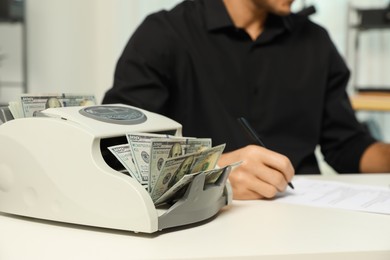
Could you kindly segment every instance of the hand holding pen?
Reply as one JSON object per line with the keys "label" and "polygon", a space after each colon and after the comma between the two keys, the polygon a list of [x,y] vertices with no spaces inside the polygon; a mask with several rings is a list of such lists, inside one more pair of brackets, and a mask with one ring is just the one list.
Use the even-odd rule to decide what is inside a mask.
{"label": "hand holding pen", "polygon": [[[241,117],[237,119],[241,125],[248,135],[255,143],[256,144],[266,148],[266,147],[263,142],[260,138],[259,136],[246,119],[242,117]],[[292,183],[290,182],[288,182],[289,187],[293,189],[294,189],[294,187]]]}
{"label": "hand holding pen", "polygon": [[[294,177],[294,168],[292,165],[290,160],[284,155],[262,147],[253,140],[253,145],[248,145],[244,147],[222,154],[218,162],[218,166],[222,167],[235,162],[242,161],[242,163],[231,172],[229,176],[229,181],[233,191],[233,198],[237,200],[252,200],[257,199],[272,198],[286,189],[287,183]],[[237,132],[239,133],[243,133],[240,128]]]}

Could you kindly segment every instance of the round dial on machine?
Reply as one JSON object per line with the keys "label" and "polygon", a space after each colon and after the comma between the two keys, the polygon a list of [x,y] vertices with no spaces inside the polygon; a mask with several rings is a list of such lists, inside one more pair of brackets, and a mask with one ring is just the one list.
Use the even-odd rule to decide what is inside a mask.
{"label": "round dial on machine", "polygon": [[121,106],[105,105],[99,106],[93,106],[82,108],[79,112],[83,115],[90,118],[101,121],[109,123],[117,124],[130,125],[139,124],[145,122],[147,119],[146,115],[141,111],[134,108]]}

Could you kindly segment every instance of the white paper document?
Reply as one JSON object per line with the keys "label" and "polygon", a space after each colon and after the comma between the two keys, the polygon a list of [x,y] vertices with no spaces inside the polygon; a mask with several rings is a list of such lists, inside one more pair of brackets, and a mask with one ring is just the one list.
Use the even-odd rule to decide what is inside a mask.
{"label": "white paper document", "polygon": [[305,205],[320,207],[327,207],[369,212],[385,214],[390,214],[390,188],[373,186],[350,184],[341,182],[303,179],[297,179],[293,181],[295,188],[294,190],[289,190],[274,200],[280,202]]}

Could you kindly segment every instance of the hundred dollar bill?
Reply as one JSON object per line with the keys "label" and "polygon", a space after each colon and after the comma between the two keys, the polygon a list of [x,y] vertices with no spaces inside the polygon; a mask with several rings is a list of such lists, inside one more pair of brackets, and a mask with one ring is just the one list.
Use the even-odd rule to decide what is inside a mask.
{"label": "hundred dollar bill", "polygon": [[156,205],[158,205],[166,202],[171,199],[181,190],[191,182],[199,173],[191,173],[193,174],[188,174],[181,178],[179,182],[176,183],[170,188],[161,196],[153,203]]}
{"label": "hundred dollar bill", "polygon": [[205,183],[203,184],[210,185],[214,185],[225,171],[229,167],[235,167],[242,163],[241,161],[226,166],[221,168],[217,168],[210,170],[202,172],[197,172],[185,175],[177,182],[170,188],[159,198],[155,201],[154,205],[159,205],[173,200],[174,201],[181,198],[185,194],[187,187],[193,180],[198,174],[205,173]]}
{"label": "hundred dollar bill", "polygon": [[198,157],[197,156],[193,166],[192,171],[193,172],[205,171],[213,169],[216,167],[218,160],[223,151],[225,147],[225,143],[220,145],[216,146],[206,150],[200,152]]}
{"label": "hundred dollar bill", "polygon": [[172,186],[182,178],[185,174],[211,170],[212,169],[214,169],[217,163],[219,158],[223,151],[225,147],[225,144],[224,144],[204,150],[195,154],[193,164],[192,162],[191,168],[189,172],[181,171],[177,171],[174,176],[171,180],[169,186]]}
{"label": "hundred dollar bill", "polygon": [[[158,205],[166,202],[172,199],[178,199],[177,195],[178,196],[183,196],[185,187],[192,182],[194,178],[202,172],[196,172],[189,174],[185,175],[158,199],[156,200],[155,205]],[[214,184],[219,178],[226,169],[228,167],[232,165],[229,165],[222,168],[214,169],[207,171],[204,172],[205,176],[205,184]],[[183,190],[183,192],[178,192],[182,190]]]}
{"label": "hundred dollar bill", "polygon": [[154,202],[158,200],[174,183],[172,182],[177,174],[184,175],[191,173],[192,163],[194,162],[196,154],[188,154],[186,155],[167,159],[154,187],[151,192],[151,197]]}
{"label": "hundred dollar bill", "polygon": [[164,137],[169,138],[169,135],[154,134],[142,133],[127,133],[126,136],[131,149],[131,153],[135,163],[138,172],[140,176],[140,182],[143,184],[148,184],[149,175],[150,155],[151,143],[151,139],[156,138],[160,138]]}
{"label": "hundred dollar bill", "polygon": [[150,163],[149,174],[149,190],[152,190],[156,182],[159,175],[164,164],[167,159],[183,155],[185,154],[194,153],[211,147],[211,139],[207,138],[202,138],[198,139],[194,138],[162,138],[164,139],[158,138],[160,139],[152,139],[151,142]]}
{"label": "hundred dollar bill", "polygon": [[141,178],[136,168],[130,149],[130,145],[128,144],[121,144],[123,145],[119,145],[108,147],[108,148],[118,160],[123,165],[130,175],[134,178],[139,182],[141,182]]}
{"label": "hundred dollar bill", "polygon": [[155,185],[151,191],[151,196],[153,201],[157,201],[166,191],[176,183],[184,176],[192,173],[214,169],[219,158],[223,151],[225,144],[224,144],[195,153],[187,154],[183,156],[172,158],[167,159],[157,180]]}
{"label": "hundred dollar bill", "polygon": [[41,111],[48,108],[63,107],[77,106],[94,105],[96,104],[96,98],[92,95],[85,95],[69,94],[61,93],[63,94],[43,95],[37,95],[25,94],[21,95],[20,100],[23,113],[24,117],[32,117]]}

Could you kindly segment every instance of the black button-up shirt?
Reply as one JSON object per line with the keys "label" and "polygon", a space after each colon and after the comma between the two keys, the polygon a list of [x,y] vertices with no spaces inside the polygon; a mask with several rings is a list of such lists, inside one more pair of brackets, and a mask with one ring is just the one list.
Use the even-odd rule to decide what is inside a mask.
{"label": "black button-up shirt", "polygon": [[226,142],[228,152],[251,143],[237,122],[237,117],[246,117],[261,136],[266,146],[289,157],[298,173],[319,173],[314,151],[319,143],[326,160],[339,172],[358,172],[360,158],[366,147],[375,141],[357,121],[345,90],[350,73],[326,31],[305,17],[293,14],[285,17],[270,15],[267,19],[265,29],[254,42],[244,30],[235,27],[227,12],[222,0],[197,0],[183,2],[169,11],[161,11],[147,17],[131,37],[118,62],[115,74],[113,87],[106,94],[102,103],[121,103],[128,104],[166,115],[182,124],[184,136],[211,137],[214,145]]}

